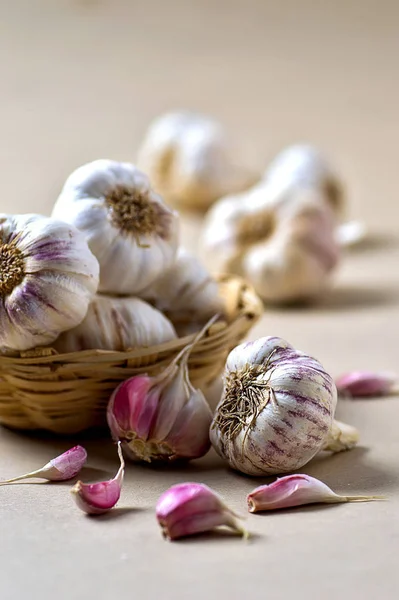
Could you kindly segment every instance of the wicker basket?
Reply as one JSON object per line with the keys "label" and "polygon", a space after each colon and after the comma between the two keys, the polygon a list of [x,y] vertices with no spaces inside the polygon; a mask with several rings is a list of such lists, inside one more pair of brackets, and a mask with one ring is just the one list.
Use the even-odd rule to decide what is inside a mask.
{"label": "wicker basket", "polygon": [[[40,429],[62,434],[72,434],[94,427],[104,426],[106,407],[110,394],[121,381],[131,376],[141,373],[153,374],[163,368],[187,344],[194,339],[193,335],[160,345],[123,352],[92,350],[61,354],[50,348],[42,348],[22,353],[17,357],[0,356],[0,423],[16,429]],[[262,305],[252,288],[237,276],[221,276],[219,282],[226,309],[226,320],[212,325],[205,336],[194,346],[189,358],[190,378],[195,386],[203,387],[212,382],[222,372],[228,352],[245,337],[262,312]]]}

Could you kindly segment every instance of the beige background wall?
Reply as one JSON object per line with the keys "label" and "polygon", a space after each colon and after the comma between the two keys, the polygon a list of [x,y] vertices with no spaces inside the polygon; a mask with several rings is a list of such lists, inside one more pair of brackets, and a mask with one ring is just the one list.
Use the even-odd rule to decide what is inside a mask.
{"label": "beige background wall", "polygon": [[[335,160],[347,182],[351,214],[364,220],[372,229],[374,244],[365,252],[347,257],[338,275],[335,290],[314,310],[267,311],[252,336],[277,334],[317,356],[334,375],[352,368],[398,369],[399,264],[398,217],[399,4],[393,0],[310,1],[215,0],[211,1],[136,0],[1,0],[0,5],[0,206],[2,211],[48,212],[68,172],[83,162],[102,157],[132,160],[149,120],[164,110],[185,107],[209,113],[222,121],[241,142],[249,159],[261,169],[282,146],[295,141],[310,141],[324,148]],[[340,417],[360,427],[362,446],[350,453],[310,464],[306,470],[343,492],[387,494],[389,502],[308,509],[248,519],[248,528],[256,533],[250,545],[229,537],[208,537],[179,544],[163,543],[155,523],[152,506],[160,492],[173,482],[191,479],[207,482],[223,493],[234,507],[243,511],[245,493],[259,483],[230,472],[211,454],[190,469],[164,473],[137,467],[129,469],[121,507],[136,506],[138,511],[121,511],[95,522],[78,514],[68,497],[68,486],[31,485],[0,489],[0,592],[2,600],[29,598],[120,599],[254,598],[287,599],[392,599],[397,597],[399,454],[399,398],[341,403]],[[0,477],[6,477],[35,468],[69,445],[69,441],[32,438],[0,430]],[[108,443],[88,441],[92,469],[85,473],[87,480],[110,475],[116,465]],[[196,217],[184,219],[183,238],[194,246],[199,224]]]}

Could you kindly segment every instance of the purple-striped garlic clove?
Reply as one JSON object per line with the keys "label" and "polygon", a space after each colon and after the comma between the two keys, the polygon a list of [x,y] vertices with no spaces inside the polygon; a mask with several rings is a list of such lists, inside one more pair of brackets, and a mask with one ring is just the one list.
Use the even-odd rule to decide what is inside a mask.
{"label": "purple-striped garlic clove", "polygon": [[215,413],[210,432],[211,442],[220,456],[228,461],[231,467],[250,475],[275,474],[290,472],[298,469],[307,463],[324,447],[332,429],[337,397],[334,381],[317,360],[295,349],[285,341],[276,337],[265,337],[256,341],[238,345],[228,356],[225,369],[223,395]]}
{"label": "purple-striped garlic clove", "polygon": [[113,479],[106,481],[92,484],[88,484],[78,481],[71,490],[71,492],[78,507],[84,512],[90,515],[98,515],[107,512],[115,506],[120,498],[123,481],[125,465],[120,442],[118,444],[118,454],[120,461],[120,467],[116,475]]}
{"label": "purple-striped garlic clove", "polygon": [[398,377],[392,373],[382,372],[354,371],[345,374],[339,377],[336,382],[337,389],[340,394],[349,396],[353,398],[361,397],[382,396],[387,395],[393,391],[394,387],[398,382]]}
{"label": "purple-striped garlic clove", "polygon": [[263,485],[253,490],[247,497],[248,509],[251,513],[295,507],[308,504],[317,503],[332,503],[361,502],[370,501],[383,498],[380,496],[345,496],[339,495],[334,492],[325,484],[321,481],[308,475],[302,474],[296,474],[283,477],[268,485]]}
{"label": "purple-striped garlic clove", "polygon": [[173,540],[210,531],[220,526],[224,526],[245,537],[249,536],[244,528],[240,525],[234,512],[227,506],[219,495],[206,485],[198,483],[181,483],[173,486],[164,492],[159,499],[156,508],[156,516],[165,538]]}
{"label": "purple-striped garlic clove", "polygon": [[65,481],[74,478],[80,471],[86,462],[87,458],[87,451],[81,446],[77,445],[62,454],[51,460],[42,468],[31,472],[8,480],[0,481],[0,485],[17,482],[25,479],[36,478],[41,478],[50,481]]}

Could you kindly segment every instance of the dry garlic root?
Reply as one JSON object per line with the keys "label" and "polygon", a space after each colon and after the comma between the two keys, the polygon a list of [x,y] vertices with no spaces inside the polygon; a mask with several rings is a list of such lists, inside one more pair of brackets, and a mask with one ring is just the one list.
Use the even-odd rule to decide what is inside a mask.
{"label": "dry garlic root", "polygon": [[74,227],[63,222],[38,215],[9,215],[1,214],[0,219],[0,294],[2,301],[0,305],[0,352],[17,351],[26,350],[53,342],[60,333],[79,324],[85,316],[90,301],[97,290],[99,270],[98,262],[91,252],[82,234]]}
{"label": "dry garlic root", "polygon": [[156,280],[173,263],[178,244],[178,215],[163,203],[161,197],[152,191],[148,178],[132,164],[106,160],[97,160],[79,168],[69,176],[53,209],[53,216],[71,223],[84,233],[90,248],[100,263],[100,278],[99,291],[114,294],[136,295]]}
{"label": "dry garlic root", "polygon": [[236,162],[231,146],[220,125],[207,117],[186,111],[165,114],[154,121],[149,129],[139,152],[138,164],[148,175],[155,189],[170,202],[189,207],[203,209],[208,207],[221,196],[245,189],[254,183],[259,177]]}
{"label": "dry garlic root", "polygon": [[140,295],[145,299],[153,304],[158,309],[165,313],[175,326],[179,334],[190,333],[198,330],[215,315],[223,316],[224,308],[224,303],[219,294],[219,286],[206,269],[196,257],[184,249],[180,247],[174,264],[165,274]]}
{"label": "dry garlic root", "polygon": [[174,340],[177,336],[173,326],[170,322],[162,313],[145,302],[137,298],[121,298],[97,295],[89,306],[86,317],[79,326],[64,333],[54,342],[53,346],[59,353],[72,352],[90,349],[96,349],[122,351],[132,348],[147,347]]}
{"label": "dry garlic root", "polygon": [[210,431],[211,443],[220,456],[228,461],[231,467],[250,475],[256,475],[284,473],[298,469],[305,465],[321,450],[339,451],[353,446],[357,439],[357,431],[333,420],[337,401],[337,391],[333,380],[317,360],[298,351],[285,341],[276,337],[266,337],[237,346],[228,356],[224,377],[224,388],[222,398],[216,410]]}
{"label": "dry garlic root", "polygon": [[251,282],[260,296],[266,301],[272,303],[289,303],[311,299],[321,294],[329,284],[331,274],[339,259],[339,251],[334,236],[334,217],[328,204],[321,199],[318,191],[310,189],[289,189],[277,198],[269,186],[262,183],[241,195],[227,197],[219,201],[208,213],[203,236],[203,243],[209,263],[220,272],[239,274]]}

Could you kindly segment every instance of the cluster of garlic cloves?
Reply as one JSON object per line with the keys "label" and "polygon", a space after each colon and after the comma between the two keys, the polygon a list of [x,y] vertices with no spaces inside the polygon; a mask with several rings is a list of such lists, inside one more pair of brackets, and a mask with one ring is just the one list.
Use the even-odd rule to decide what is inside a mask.
{"label": "cluster of garlic cloves", "polygon": [[83,320],[89,303],[97,290],[99,274],[99,265],[89,248],[82,234],[74,227],[66,223],[39,215],[4,215],[0,216],[0,322],[0,351],[5,352],[22,351],[53,342],[60,333],[77,325]]}
{"label": "cluster of garlic cloves", "polygon": [[333,380],[317,360],[295,349],[285,341],[276,337],[265,337],[256,341],[239,345],[229,354],[225,368],[223,393],[211,426],[210,435],[212,444],[220,456],[228,461],[231,467],[250,475],[276,474],[289,472],[300,468],[306,464],[321,450],[340,451],[351,447],[356,444],[358,436],[355,429],[333,421],[337,400],[337,391]]}
{"label": "cluster of garlic cloves", "polygon": [[132,164],[103,159],[94,161],[80,167],[69,176],[53,209],[53,217],[59,218],[74,225],[83,232],[90,248],[100,263],[100,276],[99,291],[114,294],[136,295],[155,281],[173,263],[177,249],[179,224],[177,213],[166,206],[161,197],[152,190],[148,178]]}
{"label": "cluster of garlic cloves", "polygon": [[246,189],[260,177],[244,166],[236,157],[237,153],[220,125],[210,118],[187,111],[164,114],[151,124],[139,151],[138,165],[147,173],[155,188],[167,201],[184,207],[205,209],[221,196]]}

